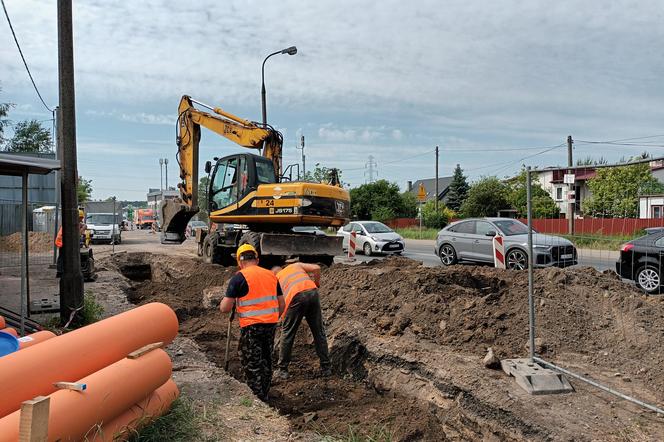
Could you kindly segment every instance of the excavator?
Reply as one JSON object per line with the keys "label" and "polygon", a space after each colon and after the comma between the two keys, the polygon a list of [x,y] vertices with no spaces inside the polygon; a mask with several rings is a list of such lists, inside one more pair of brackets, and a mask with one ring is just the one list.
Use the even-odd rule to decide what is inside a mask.
{"label": "excavator", "polygon": [[[317,183],[296,181],[282,175],[282,135],[270,125],[253,122],[239,117],[217,107],[211,107],[186,95],[180,101],[176,128],[177,158],[180,170],[179,198],[166,201],[161,210],[163,223],[161,241],[165,244],[180,244],[184,241],[187,224],[198,211],[201,203],[208,209],[210,224],[208,231],[196,229],[198,252],[207,262],[230,266],[235,265],[234,252],[241,244],[251,244],[259,251],[261,266],[276,265],[288,258],[298,257],[301,261],[331,264],[334,256],[342,253],[341,237],[314,234],[307,226],[339,227],[349,223],[350,196],[339,181],[338,174],[333,173],[328,182]],[[243,147],[257,150],[263,154],[241,153],[226,156],[205,162],[205,172],[209,178],[204,201],[199,201],[199,179],[198,172],[201,126]]]}

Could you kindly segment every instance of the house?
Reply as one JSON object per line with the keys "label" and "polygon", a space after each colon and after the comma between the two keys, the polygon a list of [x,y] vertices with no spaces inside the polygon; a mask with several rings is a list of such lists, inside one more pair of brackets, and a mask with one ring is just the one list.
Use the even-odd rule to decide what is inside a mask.
{"label": "house", "polygon": [[[555,167],[533,170],[533,179],[537,177],[540,185],[552,198],[556,203],[560,209],[560,217],[567,217],[568,207],[567,194],[570,190],[574,190],[574,212],[577,217],[582,213],[583,201],[592,195],[588,184],[590,180],[596,176],[597,172],[596,167],[592,166],[574,170],[574,184],[571,189],[569,185],[564,182],[564,177],[567,172],[566,168]],[[640,217],[644,218],[653,217],[653,210],[661,212],[662,209],[651,209],[651,207],[664,206],[662,203],[657,203],[657,197],[662,195],[649,195],[642,198],[646,198],[646,202],[640,201]],[[650,166],[653,177],[664,184],[664,161],[660,160],[650,162]]]}
{"label": "house", "polygon": [[[424,185],[426,193],[426,202],[434,200],[436,191],[436,178],[431,178],[427,179],[418,180],[413,183],[412,181],[408,181],[408,191],[416,195],[418,194],[420,184]],[[438,200],[444,203],[447,203],[447,195],[449,191],[449,187],[454,177],[450,176],[448,177],[438,177]]]}
{"label": "house", "polygon": [[651,195],[643,195],[639,197],[639,219],[659,219],[664,218],[664,194],[655,194]]}

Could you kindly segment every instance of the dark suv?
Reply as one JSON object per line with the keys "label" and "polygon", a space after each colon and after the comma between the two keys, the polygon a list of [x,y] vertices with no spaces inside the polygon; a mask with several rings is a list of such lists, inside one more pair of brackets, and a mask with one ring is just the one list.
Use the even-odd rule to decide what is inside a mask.
{"label": "dark suv", "polygon": [[637,286],[649,294],[660,294],[662,278],[662,258],[664,255],[664,229],[647,229],[648,234],[628,242],[622,246],[619,259],[616,263],[616,271],[622,278],[634,280]]}

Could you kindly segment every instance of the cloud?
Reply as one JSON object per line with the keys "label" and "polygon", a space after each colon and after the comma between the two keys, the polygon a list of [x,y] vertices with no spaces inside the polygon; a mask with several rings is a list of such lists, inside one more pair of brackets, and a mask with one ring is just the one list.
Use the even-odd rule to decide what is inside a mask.
{"label": "cloud", "polygon": [[109,118],[114,118],[125,122],[146,124],[151,125],[165,125],[174,126],[176,121],[176,115],[154,114],[144,112],[132,113],[125,113],[118,111],[100,111],[92,109],[87,109],[84,114],[95,117]]}

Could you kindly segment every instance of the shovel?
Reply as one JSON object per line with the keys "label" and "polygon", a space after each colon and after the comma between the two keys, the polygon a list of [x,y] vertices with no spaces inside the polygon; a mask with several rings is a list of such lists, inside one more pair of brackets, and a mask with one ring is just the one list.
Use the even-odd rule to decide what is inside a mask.
{"label": "shovel", "polygon": [[231,331],[231,326],[234,319],[235,312],[235,308],[234,307],[229,316],[228,324],[227,329],[227,333],[225,349],[224,368],[225,371],[228,371],[229,365],[229,354]]}

